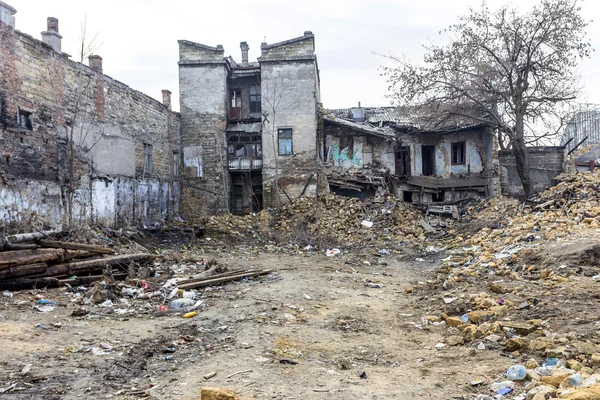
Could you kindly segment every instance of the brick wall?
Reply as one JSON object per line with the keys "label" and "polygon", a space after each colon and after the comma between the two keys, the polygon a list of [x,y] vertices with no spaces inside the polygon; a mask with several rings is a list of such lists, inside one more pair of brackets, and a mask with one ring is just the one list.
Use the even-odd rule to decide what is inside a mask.
{"label": "brick wall", "polygon": [[[58,224],[67,210],[69,186],[75,189],[73,212],[75,218],[113,225],[159,220],[178,212],[178,182],[173,180],[174,154],[180,153],[180,117],[165,105],[87,66],[73,61],[54,51],[47,44],[0,22],[0,192],[7,201],[0,205],[0,220],[17,223],[16,215],[35,215],[39,222],[51,226]],[[22,128],[16,123],[20,108],[31,115],[32,129]],[[144,169],[144,144],[152,145],[153,169],[149,171]],[[69,185],[71,174],[70,145],[74,147],[73,184]]]}

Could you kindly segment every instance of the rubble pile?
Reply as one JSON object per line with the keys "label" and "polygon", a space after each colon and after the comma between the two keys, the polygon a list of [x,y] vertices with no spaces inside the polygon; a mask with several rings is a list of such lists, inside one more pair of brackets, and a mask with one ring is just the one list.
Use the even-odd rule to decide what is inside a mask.
{"label": "rubble pile", "polygon": [[[358,199],[329,194],[318,201],[313,198],[301,198],[276,210],[264,210],[256,215],[239,216],[231,215],[210,216],[205,222],[206,231],[227,234],[235,238],[249,238],[278,241],[294,240],[314,244],[319,238],[345,244],[362,244],[394,242],[398,244],[409,242],[420,243],[426,240],[426,234],[436,232],[434,227],[444,223],[439,216],[427,217],[418,209],[392,196],[380,196],[372,200],[362,201]],[[427,232],[425,226],[432,231]]]}
{"label": "rubble pile", "polygon": [[378,198],[372,201],[363,202],[358,199],[332,195],[328,195],[324,198],[322,203],[316,206],[314,199],[301,199],[283,207],[279,213],[280,217],[275,224],[275,230],[285,233],[302,228],[308,229],[311,234],[319,234],[325,237],[331,237],[342,243],[360,243],[389,241],[402,242],[425,237],[423,229],[417,222],[423,218],[420,212],[390,196]]}
{"label": "rubble pile", "polygon": [[436,279],[429,282],[425,289],[432,287],[438,296],[428,294],[426,310],[421,326],[426,329],[442,326],[445,339],[435,347],[441,351],[448,346],[467,345],[479,351],[493,350],[513,359],[516,364],[510,368],[522,370],[518,378],[510,377],[511,369],[494,382],[484,380],[472,383],[473,387],[489,382],[493,396],[479,394],[476,399],[600,399],[600,349],[597,325],[585,314],[573,313],[570,298],[583,307],[593,307],[594,300],[582,293],[595,293],[600,276],[598,265],[600,243],[592,238],[600,225],[600,170],[592,173],[559,176],[557,185],[549,188],[532,201],[525,203],[503,197],[469,204],[463,211],[463,222],[452,227],[457,234],[444,240],[449,250]]}
{"label": "rubble pile", "polygon": [[[459,232],[447,241],[448,248],[461,249],[469,248],[463,253],[467,256],[461,259],[462,263],[451,262],[453,266],[479,262],[493,268],[499,265],[513,264],[517,258],[512,256],[521,249],[543,240],[562,242],[573,234],[600,227],[600,170],[592,172],[558,176],[558,185],[549,188],[538,196],[533,204],[522,204],[515,200],[500,198],[491,199],[484,206],[472,207],[466,214],[476,221],[487,221],[487,226],[480,226],[480,230],[468,235],[463,235]],[[465,253],[475,253],[470,255]]]}

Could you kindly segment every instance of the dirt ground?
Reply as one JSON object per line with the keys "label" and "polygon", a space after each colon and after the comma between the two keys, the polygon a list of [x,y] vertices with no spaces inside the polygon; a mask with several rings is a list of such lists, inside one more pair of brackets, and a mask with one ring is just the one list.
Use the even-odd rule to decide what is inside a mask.
{"label": "dirt ground", "polygon": [[[195,318],[183,319],[180,314],[153,318],[150,306],[137,299],[130,307],[134,311],[121,315],[97,309],[87,316],[77,317],[69,315],[77,308],[62,290],[23,291],[12,297],[0,297],[0,390],[15,381],[21,382],[16,389],[1,395],[5,399],[60,399],[103,398],[126,399],[149,395],[158,399],[198,399],[203,386],[229,387],[244,397],[259,399],[360,399],[467,398],[473,380],[494,378],[505,370],[508,361],[499,358],[497,352],[479,351],[470,346],[435,348],[445,334],[443,328],[423,327],[421,322],[428,300],[428,295],[410,294],[411,288],[424,288],[438,266],[440,257],[415,262],[419,255],[397,253],[380,256],[376,250],[341,254],[335,257],[288,255],[247,251],[239,248],[206,255],[232,267],[253,267],[271,269],[276,272],[260,278],[201,290],[206,306]],[[48,314],[33,310],[39,293],[62,305]],[[30,373],[21,374],[26,364],[31,364]],[[203,376],[216,371],[215,376],[205,381]],[[382,284],[382,288],[368,287],[369,283]]]}

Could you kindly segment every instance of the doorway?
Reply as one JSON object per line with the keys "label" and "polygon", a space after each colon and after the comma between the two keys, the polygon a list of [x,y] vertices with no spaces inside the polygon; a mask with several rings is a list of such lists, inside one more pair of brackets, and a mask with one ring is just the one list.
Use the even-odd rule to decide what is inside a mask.
{"label": "doorway", "polygon": [[401,146],[397,148],[395,155],[395,160],[396,176],[410,176],[411,172],[410,165],[410,146]]}
{"label": "doorway", "polygon": [[435,176],[435,146],[427,145],[423,145],[421,153],[422,161],[422,176]]}

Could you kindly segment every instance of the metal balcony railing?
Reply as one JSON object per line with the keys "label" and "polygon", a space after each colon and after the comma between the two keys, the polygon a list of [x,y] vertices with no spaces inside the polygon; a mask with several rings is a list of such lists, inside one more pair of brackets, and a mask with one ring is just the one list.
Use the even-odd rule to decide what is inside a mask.
{"label": "metal balcony railing", "polygon": [[228,166],[229,170],[262,170],[262,158],[248,157],[230,157],[228,161]]}

